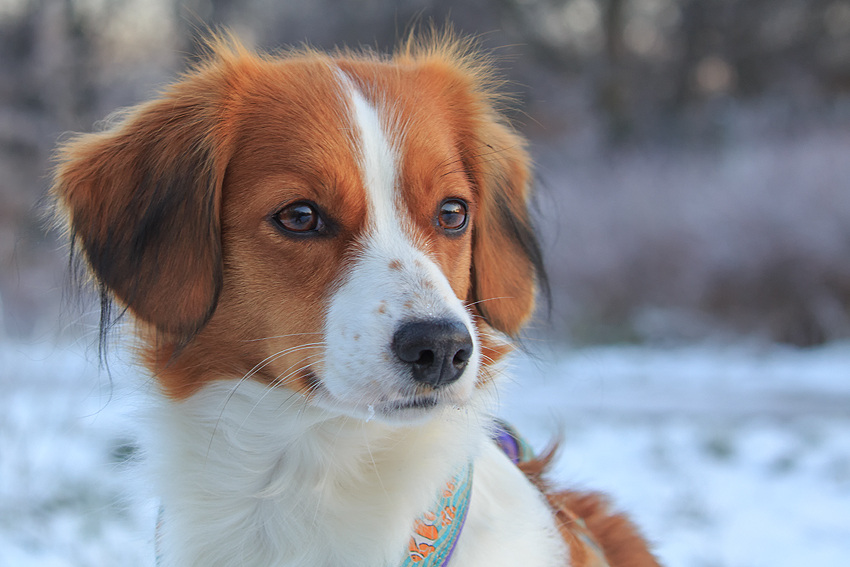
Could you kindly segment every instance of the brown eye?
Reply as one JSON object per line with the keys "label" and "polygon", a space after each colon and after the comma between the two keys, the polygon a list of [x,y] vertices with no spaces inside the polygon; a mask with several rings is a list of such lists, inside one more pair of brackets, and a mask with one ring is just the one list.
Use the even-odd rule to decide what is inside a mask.
{"label": "brown eye", "polygon": [[448,199],[441,204],[439,212],[438,221],[441,228],[450,232],[460,232],[466,227],[468,214],[467,204],[463,201],[458,199]]}
{"label": "brown eye", "polygon": [[285,207],[278,212],[273,217],[277,224],[285,230],[294,233],[303,233],[316,232],[322,229],[324,224],[315,206],[306,202],[296,202]]}

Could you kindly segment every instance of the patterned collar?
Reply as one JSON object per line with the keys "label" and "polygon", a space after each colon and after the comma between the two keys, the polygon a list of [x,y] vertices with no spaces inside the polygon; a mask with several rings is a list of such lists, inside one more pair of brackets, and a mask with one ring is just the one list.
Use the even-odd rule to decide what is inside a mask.
{"label": "patterned collar", "polygon": [[471,462],[464,466],[449,480],[445,484],[435,503],[418,518],[414,521],[413,532],[409,540],[408,551],[400,567],[441,567],[447,565],[452,555],[466,519],[470,499],[473,473],[473,466]]}
{"label": "patterned collar", "polygon": [[[449,562],[464,525],[469,505],[474,465],[470,462],[459,470],[445,485],[434,504],[418,518],[414,521],[413,532],[409,540],[408,553],[402,562],[400,567],[445,567]],[[509,425],[501,421],[496,421],[491,437],[514,464],[531,460],[534,456],[533,451],[526,441]]]}

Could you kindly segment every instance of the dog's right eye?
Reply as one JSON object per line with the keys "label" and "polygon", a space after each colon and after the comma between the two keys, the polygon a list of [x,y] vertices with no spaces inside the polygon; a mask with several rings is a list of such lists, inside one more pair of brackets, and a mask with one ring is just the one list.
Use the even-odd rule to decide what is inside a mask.
{"label": "dog's right eye", "polygon": [[463,232],[467,225],[468,215],[468,206],[465,201],[458,199],[447,199],[441,203],[438,213],[437,222],[440,228],[450,235],[457,235]]}
{"label": "dog's right eye", "polygon": [[286,232],[305,235],[309,233],[319,233],[324,227],[324,223],[315,205],[309,202],[299,201],[286,206],[272,216],[275,223]]}

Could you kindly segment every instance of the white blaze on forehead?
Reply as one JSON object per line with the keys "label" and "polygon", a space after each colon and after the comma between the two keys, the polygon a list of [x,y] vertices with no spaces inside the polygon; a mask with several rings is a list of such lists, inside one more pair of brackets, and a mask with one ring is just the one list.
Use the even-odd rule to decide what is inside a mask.
{"label": "white blaze on forehead", "polygon": [[394,407],[411,401],[411,389],[415,386],[408,370],[394,355],[392,346],[397,329],[408,320],[449,320],[464,323],[473,340],[473,353],[461,378],[440,391],[444,404],[464,404],[472,394],[480,359],[477,338],[471,316],[453,290],[446,276],[428,252],[425,238],[417,236],[414,217],[424,211],[409,211],[401,195],[399,166],[404,133],[397,117],[386,104],[370,102],[349,76],[337,68],[337,75],[351,133],[349,139],[360,170],[366,203],[366,225],[351,263],[330,298],[325,325],[325,349],[321,379],[329,398],[328,408],[368,419],[376,412],[367,410],[371,405],[386,416],[391,416]]}
{"label": "white blaze on forehead", "polygon": [[366,192],[370,227],[373,232],[391,230],[399,225],[401,211],[396,190],[398,175],[398,152],[391,142],[398,143],[399,139],[389,140],[384,130],[390,121],[387,117],[382,118],[375,107],[368,102],[350,78],[340,71],[338,75],[349,99],[351,111],[351,118],[356,134],[360,165]]}

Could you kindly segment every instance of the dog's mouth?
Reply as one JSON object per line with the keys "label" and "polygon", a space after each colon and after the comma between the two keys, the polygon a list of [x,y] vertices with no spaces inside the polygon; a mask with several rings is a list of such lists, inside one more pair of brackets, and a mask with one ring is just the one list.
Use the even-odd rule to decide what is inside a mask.
{"label": "dog's mouth", "polygon": [[[375,418],[383,418],[394,422],[400,419],[404,422],[410,419],[416,421],[427,416],[435,409],[453,403],[443,396],[433,392],[408,393],[400,395],[377,395],[373,402],[365,402],[361,399],[356,405],[349,405],[343,399],[335,397],[317,375],[313,371],[309,372],[310,383],[308,396],[313,402],[325,407],[336,411],[348,409],[347,413],[370,421]],[[455,400],[454,405],[462,405],[462,400]]]}
{"label": "dog's mouth", "polygon": [[420,395],[407,399],[389,401],[376,406],[370,406],[370,418],[374,415],[383,419],[390,423],[416,423],[423,419],[427,419],[430,414],[440,406],[445,404],[435,395]]}
{"label": "dog's mouth", "polygon": [[426,410],[434,408],[439,404],[439,400],[434,396],[421,396],[409,400],[397,401],[386,404],[381,409],[382,413],[389,414],[412,410]]}

